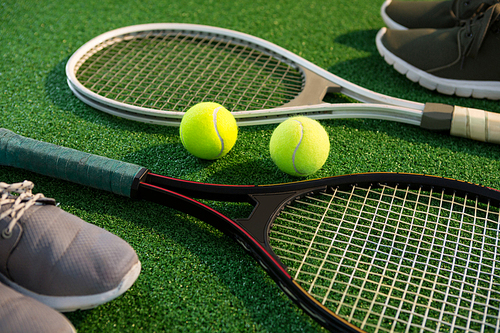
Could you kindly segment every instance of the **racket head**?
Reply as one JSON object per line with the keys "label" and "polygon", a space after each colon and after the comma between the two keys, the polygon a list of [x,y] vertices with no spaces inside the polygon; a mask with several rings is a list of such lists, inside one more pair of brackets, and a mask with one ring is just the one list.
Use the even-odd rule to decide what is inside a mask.
{"label": "racket head", "polygon": [[84,101],[99,109],[132,114],[132,116],[180,119],[188,108],[196,103],[209,100],[218,102],[231,111],[239,111],[265,109],[282,106],[294,99],[301,92],[305,79],[305,74],[293,60],[277,55],[265,42],[254,37],[224,29],[198,25],[168,23],[139,25],[113,30],[91,40],[76,51],[68,61],[66,71],[69,87]]}
{"label": "racket head", "polygon": [[[317,119],[329,118],[360,117],[393,120],[419,125],[423,104],[401,100],[379,94],[357,86],[268,41],[246,34],[226,29],[202,25],[170,23],[159,23],[131,26],[110,31],[92,39],[77,50],[68,61],[66,68],[68,85],[77,97],[89,105],[107,113],[133,120],[163,125],[178,126],[185,111],[198,102],[211,101],[220,103],[232,112],[240,125],[276,123],[296,114],[304,114]],[[362,102],[384,104],[373,106],[354,106],[347,103],[335,105],[322,102],[326,92],[340,92]]]}
{"label": "racket head", "polygon": [[270,246],[288,270],[293,279],[315,299],[337,316],[365,331],[372,332],[404,331],[409,328],[424,332],[447,331],[465,331],[480,332],[499,329],[500,274],[498,257],[499,251],[499,192],[490,189],[448,179],[415,175],[375,175],[353,176],[349,182],[336,185],[318,195],[308,195],[283,208],[270,230]]}

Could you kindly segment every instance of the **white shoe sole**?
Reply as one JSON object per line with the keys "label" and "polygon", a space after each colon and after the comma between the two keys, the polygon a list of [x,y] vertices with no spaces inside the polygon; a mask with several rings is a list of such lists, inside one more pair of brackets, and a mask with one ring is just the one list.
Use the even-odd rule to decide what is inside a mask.
{"label": "white shoe sole", "polygon": [[108,302],[118,297],[127,291],[134,283],[140,274],[141,268],[141,263],[138,261],[124,277],[118,286],[114,289],[104,293],[80,296],[53,296],[41,295],[28,290],[9,280],[0,274],[0,281],[6,285],[20,293],[33,298],[44,304],[49,306],[54,309],[61,312],[70,312],[78,310],[83,310],[92,308]]}
{"label": "white shoe sole", "polygon": [[417,68],[399,58],[386,49],[381,40],[388,28],[383,28],[377,33],[376,40],[376,44],[378,51],[387,63],[391,65],[400,73],[404,75],[413,82],[417,82],[422,86],[430,90],[435,90],[440,93],[448,95],[455,95],[461,97],[471,97],[479,99],[483,99],[500,100],[500,82],[496,81],[478,81],[460,80],[440,78]]}

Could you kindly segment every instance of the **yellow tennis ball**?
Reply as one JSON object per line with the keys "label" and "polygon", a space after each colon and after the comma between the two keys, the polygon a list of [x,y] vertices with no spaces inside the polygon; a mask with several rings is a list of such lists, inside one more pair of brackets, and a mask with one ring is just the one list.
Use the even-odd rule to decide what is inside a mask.
{"label": "yellow tennis ball", "polygon": [[273,133],[270,142],[270,151],[271,157],[280,170],[294,176],[307,176],[314,173],[322,167],[326,161],[328,157],[330,149],[330,144],[328,134],[318,121],[309,118],[300,116],[287,119],[276,128]]}
{"label": "yellow tennis ball", "polygon": [[231,150],[235,143],[237,138],[238,129],[236,121],[234,117],[229,111],[219,104],[210,102],[203,102],[195,105],[186,112],[181,121],[180,128],[180,135],[183,146],[192,154],[197,157],[204,159],[211,160],[220,158],[224,156]]}

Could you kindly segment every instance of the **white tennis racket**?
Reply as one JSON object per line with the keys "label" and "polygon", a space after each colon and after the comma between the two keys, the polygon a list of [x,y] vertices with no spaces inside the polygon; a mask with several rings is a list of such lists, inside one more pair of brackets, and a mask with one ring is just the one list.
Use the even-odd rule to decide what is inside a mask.
{"label": "white tennis racket", "polygon": [[[89,41],[76,51],[67,63],[66,72],[70,88],[79,99],[97,109],[121,117],[137,121],[163,125],[178,126],[185,111],[197,102],[214,101],[223,105],[232,112],[240,126],[273,123],[277,123],[292,115],[301,114],[318,119],[349,118],[368,118],[395,121],[420,126],[428,130],[448,131],[453,135],[487,142],[500,143],[500,114],[469,108],[433,103],[424,104],[395,98],[377,93],[353,84],[272,43],[250,35],[230,30],[202,25],[166,23],[138,25],[117,29],[103,34]],[[333,104],[322,102],[328,92],[338,92],[364,103],[351,103]]]}

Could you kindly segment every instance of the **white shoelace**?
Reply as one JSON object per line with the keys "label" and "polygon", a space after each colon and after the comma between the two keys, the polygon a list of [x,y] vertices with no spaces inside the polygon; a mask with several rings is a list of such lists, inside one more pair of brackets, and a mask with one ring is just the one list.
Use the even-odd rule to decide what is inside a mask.
{"label": "white shoelace", "polygon": [[[11,237],[13,229],[17,222],[22,216],[27,209],[36,204],[37,200],[44,197],[44,195],[40,193],[33,195],[32,192],[34,185],[31,181],[23,181],[25,182],[9,184],[0,181],[0,209],[3,205],[12,204],[10,208],[0,214],[0,220],[10,215],[11,220],[7,227],[1,232],[1,237],[6,239]],[[17,195],[13,194],[17,192]]]}

